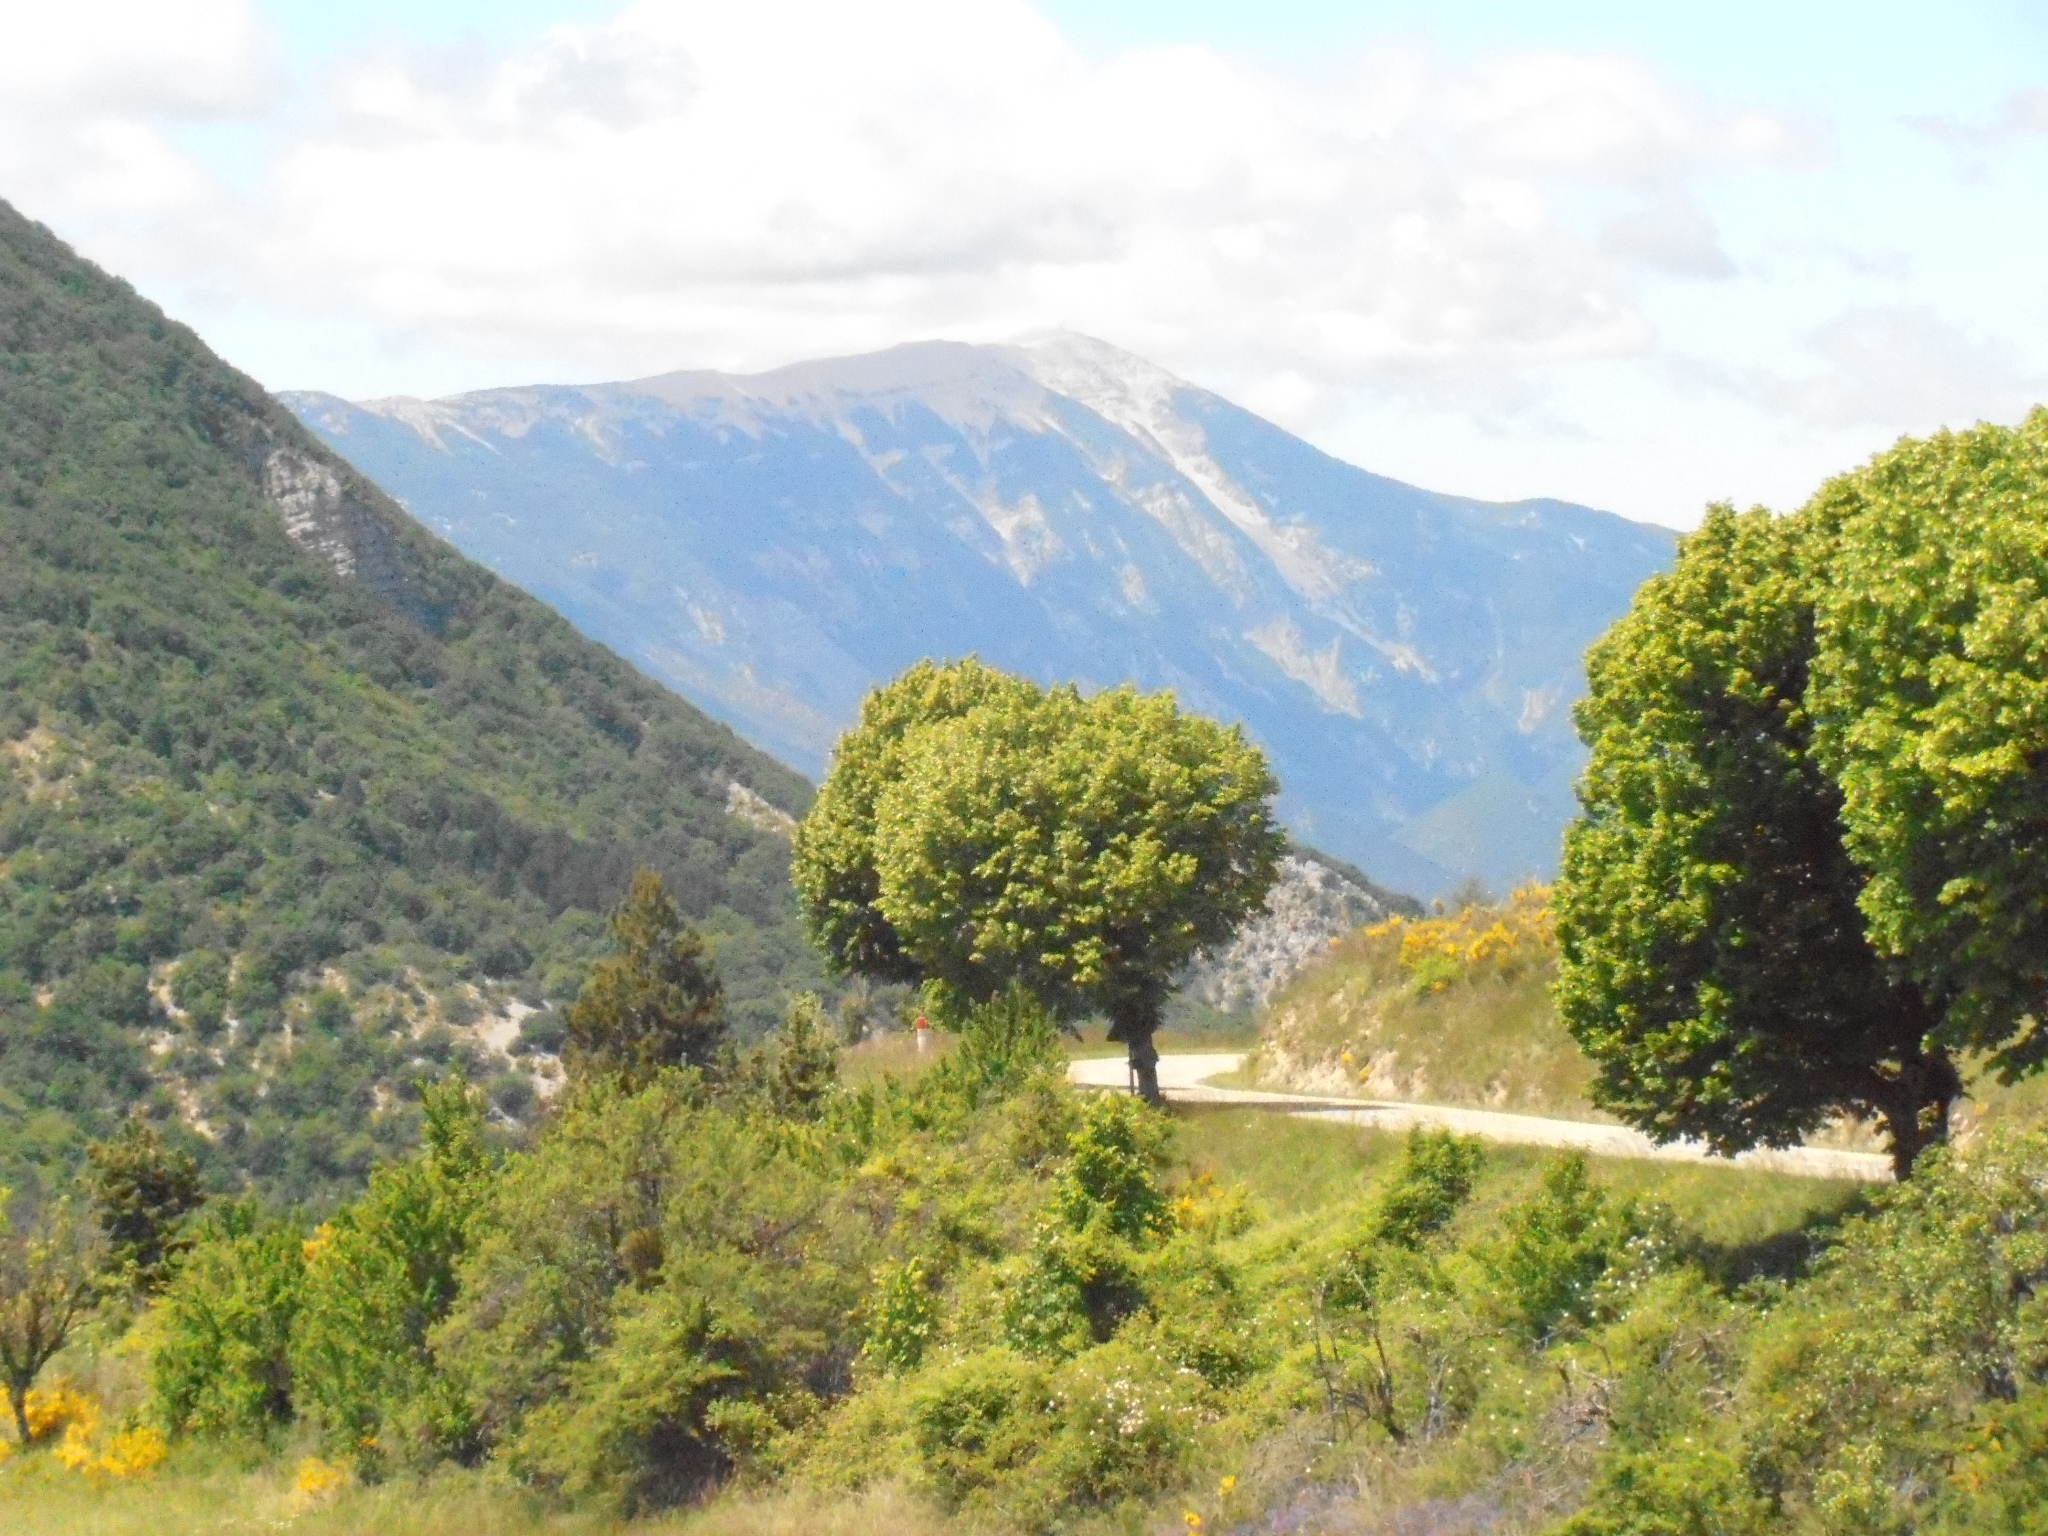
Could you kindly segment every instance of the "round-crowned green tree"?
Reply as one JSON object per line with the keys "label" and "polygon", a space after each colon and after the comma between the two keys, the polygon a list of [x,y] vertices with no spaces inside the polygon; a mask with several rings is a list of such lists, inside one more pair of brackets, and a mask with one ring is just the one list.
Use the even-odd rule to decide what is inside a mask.
{"label": "round-crowned green tree", "polygon": [[971,661],[920,666],[870,697],[858,728],[842,741],[818,803],[797,834],[793,872],[812,932],[836,966],[926,984],[961,1005],[985,1001],[1017,982],[1063,1019],[1105,1013],[1145,1095],[1157,1098],[1155,1035],[1172,977],[1199,951],[1222,941],[1265,899],[1286,843],[1269,803],[1277,786],[1262,754],[1240,731],[1180,711],[1170,696],[1114,689],[1085,698],[1071,687],[1042,690]]}
{"label": "round-crowned green tree", "polygon": [[1830,522],[1814,510],[1789,519],[1720,507],[1683,544],[1674,570],[1645,584],[1628,612],[1588,653],[1589,693],[1575,717],[1591,753],[1553,901],[1560,941],[1559,1007],[1566,1026],[1598,1066],[1595,1100],[1659,1139],[1697,1136],[1722,1151],[1792,1143],[1840,1111],[1880,1117],[1901,1174],[1943,1125],[1960,1078],[1934,1036],[1940,1019],[1904,969],[1872,948],[1857,902],[1867,880],[1843,843],[1841,792],[1816,756],[1807,699],[1816,650],[1815,609],[1832,542]]}
{"label": "round-crowned green tree", "polygon": [[878,906],[880,879],[873,850],[878,802],[885,788],[903,775],[915,730],[957,717],[986,702],[1004,698],[1026,701],[1037,693],[1030,683],[967,658],[945,663],[921,661],[864,697],[857,725],[836,743],[829,773],[794,836],[792,874],[812,937],[841,970],[887,981],[917,982],[923,974]]}
{"label": "round-crowned green tree", "polygon": [[1874,945],[1906,966],[1942,1011],[1941,1037],[1951,1049],[1980,1056],[2008,1082],[2048,1062],[2048,410],[2038,408],[2016,429],[1988,425],[1904,443],[1823,489],[1814,507],[1835,528],[1829,575],[1818,601],[1818,650],[1812,695],[1817,751],[1841,787],[1847,846],[1871,876],[1859,899]]}

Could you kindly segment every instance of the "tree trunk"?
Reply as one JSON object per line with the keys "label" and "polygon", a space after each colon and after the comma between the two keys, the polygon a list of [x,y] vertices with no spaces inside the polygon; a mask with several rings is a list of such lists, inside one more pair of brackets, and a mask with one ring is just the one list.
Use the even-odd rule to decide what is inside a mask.
{"label": "tree trunk", "polygon": [[1895,1076],[1887,1077],[1875,1099],[1889,1139],[1896,1181],[1907,1179],[1921,1151],[1948,1138],[1950,1105],[1963,1093],[1960,1075],[1944,1050],[1917,1048],[1900,1066]]}
{"label": "tree trunk", "polygon": [[1131,1037],[1128,1049],[1128,1060],[1139,1094],[1148,1102],[1156,1105],[1162,1102],[1157,1073],[1158,1053],[1151,1032]]}
{"label": "tree trunk", "polygon": [[1159,1007],[1156,1001],[1145,999],[1130,999],[1115,1006],[1111,1012],[1110,1040],[1125,1043],[1131,1075],[1137,1091],[1147,1102],[1156,1105],[1162,1103],[1157,1074],[1158,1051],[1153,1039],[1159,1024]]}
{"label": "tree trunk", "polygon": [[16,1426],[20,1448],[24,1451],[28,1448],[30,1437],[26,1408],[27,1386],[9,1382],[8,1395]]}

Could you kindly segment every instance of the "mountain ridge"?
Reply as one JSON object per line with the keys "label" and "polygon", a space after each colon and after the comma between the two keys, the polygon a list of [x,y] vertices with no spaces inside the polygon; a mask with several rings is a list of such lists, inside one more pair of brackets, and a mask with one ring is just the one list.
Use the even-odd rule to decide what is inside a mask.
{"label": "mountain ridge", "polygon": [[1500,885],[1549,871],[1581,754],[1564,707],[1580,688],[1579,653],[1674,549],[1671,533],[1551,499],[1497,504],[1431,493],[1344,463],[1221,398],[1104,342],[1068,335],[1025,346],[927,342],[741,376],[692,369],[614,384],[491,390],[437,400],[346,401],[307,392],[284,397],[307,425],[440,533],[778,755],[815,773],[866,689],[923,656],[968,653],[1041,679],[1175,688],[1190,709],[1243,722],[1276,759],[1284,812],[1296,833],[1401,888],[1442,891],[1471,873]]}

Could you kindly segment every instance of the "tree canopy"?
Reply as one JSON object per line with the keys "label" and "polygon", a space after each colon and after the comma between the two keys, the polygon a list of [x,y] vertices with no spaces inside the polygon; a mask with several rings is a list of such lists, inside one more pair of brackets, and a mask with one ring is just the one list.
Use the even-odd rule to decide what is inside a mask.
{"label": "tree canopy", "polygon": [[970,660],[921,664],[868,698],[859,725],[842,740],[819,799],[797,834],[792,872],[813,933],[835,965],[877,976],[924,982],[954,1004],[985,1001],[1017,982],[1064,1019],[1105,1012],[1148,1093],[1156,1093],[1152,1039],[1172,976],[1200,950],[1223,940],[1265,898],[1285,843],[1269,804],[1276,785],[1261,752],[1237,730],[1181,712],[1169,694],[1142,695],[1126,687],[1084,697],[1071,686],[1044,690]]}
{"label": "tree canopy", "polygon": [[1696,1136],[1725,1151],[1795,1141],[1837,1112],[1879,1117],[1901,1173],[1945,1130],[1948,1107],[1963,1087],[1957,1060],[1979,1053],[2010,1077],[2048,1059],[2038,1026],[2048,994],[2048,777],[2041,768],[2048,739],[2048,412],[2021,425],[1909,441],[1835,482],[1789,518],[1717,507],[1683,545],[1675,570],[1644,585],[1629,613],[1588,653],[1589,694],[1576,716],[1591,753],[1555,899],[1561,948],[1558,1000],[1567,1025],[1599,1066],[1598,1100],[1658,1137]]}
{"label": "tree canopy", "polygon": [[2048,1060],[2048,754],[2048,410],[2037,409],[2015,430],[1989,426],[1902,444],[1822,491],[1810,512],[1832,535],[1826,550],[1829,577],[1817,594],[1820,649],[1813,692],[1819,754],[1842,787],[1847,845],[1870,877],[1859,901],[1877,948],[1901,960],[1943,1009],[1943,1038],[1954,1048],[1988,1053],[1992,1066],[2010,1077]]}

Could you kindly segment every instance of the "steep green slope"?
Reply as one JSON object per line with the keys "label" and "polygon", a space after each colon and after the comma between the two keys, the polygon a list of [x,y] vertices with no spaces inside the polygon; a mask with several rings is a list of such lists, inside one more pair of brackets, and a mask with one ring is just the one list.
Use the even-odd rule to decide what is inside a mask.
{"label": "steep green slope", "polygon": [[777,817],[805,809],[808,785],[427,533],[184,328],[0,203],[0,1176],[68,1153],[136,1101],[198,1129],[219,1169],[248,1172],[277,1193],[310,1198],[358,1179],[378,1147],[408,1138],[407,1085],[425,1068],[453,1058],[488,1080],[516,1116],[535,1087],[504,1060],[525,1008],[562,1000],[602,943],[601,914],[639,862],[664,873],[688,912],[712,932],[741,1031],[764,1028],[787,989],[817,976],[795,926]]}

